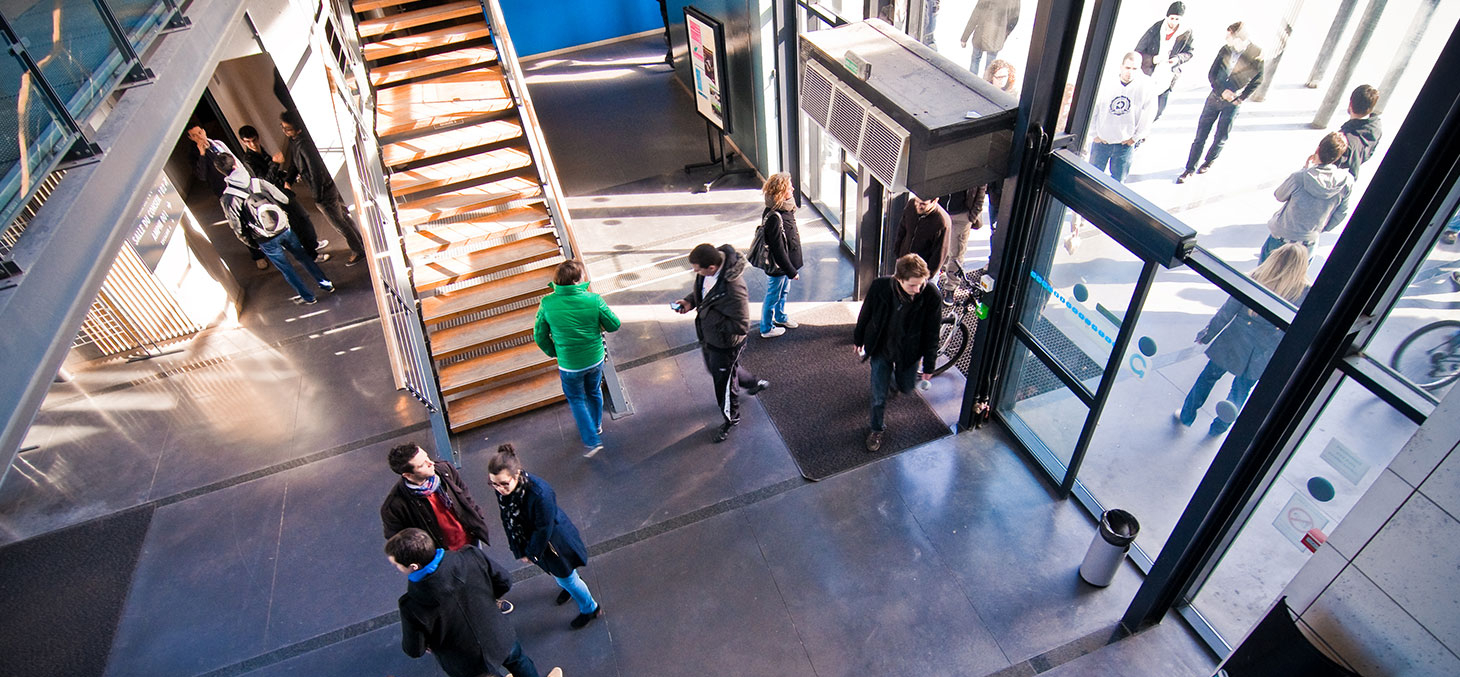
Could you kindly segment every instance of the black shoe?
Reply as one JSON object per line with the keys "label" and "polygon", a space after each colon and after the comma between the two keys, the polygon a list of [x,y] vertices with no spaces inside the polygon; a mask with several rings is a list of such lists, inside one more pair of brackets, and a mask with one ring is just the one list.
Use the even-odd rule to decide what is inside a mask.
{"label": "black shoe", "polygon": [[734,425],[738,424],[739,418],[723,423],[717,431],[713,439],[713,443],[720,443],[724,441],[728,438],[730,430]]}
{"label": "black shoe", "polygon": [[1210,161],[1208,161],[1199,166],[1195,173],[1200,174],[1204,174],[1211,170],[1212,164]]}
{"label": "black shoe", "polygon": [[603,612],[600,604],[593,612],[587,613],[581,613],[570,622],[570,627],[575,630],[583,628],[593,620],[601,616]]}
{"label": "black shoe", "polygon": [[770,383],[766,380],[762,379],[756,381],[756,383],[746,389],[746,394],[752,396],[756,395],[762,391],[769,387]]}
{"label": "black shoe", "polygon": [[1180,184],[1184,184],[1194,173],[1190,171],[1184,171],[1175,179],[1175,183]]}
{"label": "black shoe", "polygon": [[874,453],[880,450],[882,443],[884,431],[878,431],[874,430],[869,432],[865,442],[866,450],[870,453]]}
{"label": "black shoe", "polygon": [[569,592],[565,590],[561,590],[555,601],[555,604],[560,606],[568,602],[572,598]]}

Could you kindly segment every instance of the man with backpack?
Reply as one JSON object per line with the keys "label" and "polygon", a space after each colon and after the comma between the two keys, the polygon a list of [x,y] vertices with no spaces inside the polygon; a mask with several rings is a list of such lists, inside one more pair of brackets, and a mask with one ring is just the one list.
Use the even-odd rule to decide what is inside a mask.
{"label": "man with backpack", "polygon": [[225,188],[220,200],[224,212],[236,236],[246,242],[250,233],[264,255],[280,272],[298,295],[291,300],[308,306],[317,303],[317,297],[306,287],[285,256],[285,250],[302,264],[321,290],[332,293],[335,288],[289,227],[289,221],[282,205],[288,203],[288,197],[271,183],[250,176],[231,154],[223,153],[215,159],[215,168],[225,176]]}

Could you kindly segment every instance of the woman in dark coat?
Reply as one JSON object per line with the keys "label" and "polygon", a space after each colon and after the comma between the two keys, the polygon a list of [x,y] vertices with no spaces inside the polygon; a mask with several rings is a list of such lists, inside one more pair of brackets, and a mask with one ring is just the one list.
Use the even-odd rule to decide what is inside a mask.
{"label": "woman in dark coat", "polygon": [[786,173],[772,174],[763,187],[765,206],[762,217],[765,229],[763,235],[769,256],[769,264],[765,269],[768,279],[760,326],[761,337],[768,338],[778,336],[798,326],[784,311],[789,288],[789,281],[799,279],[798,272],[803,264],[801,244],[795,216],[794,194],[790,175]]}
{"label": "woman in dark coat", "polygon": [[546,482],[525,472],[512,444],[502,444],[488,462],[489,482],[497,493],[502,522],[513,556],[534,564],[553,576],[563,590],[555,601],[560,605],[571,599],[577,602],[580,614],[569,624],[574,629],[582,628],[602,614],[602,610],[575,569],[586,565],[588,552],[576,528],[565,514],[558,508],[554,491]]}
{"label": "woman in dark coat", "polygon": [[[1203,405],[1217,381],[1226,373],[1233,373],[1233,380],[1227,400],[1239,411],[1267,365],[1284,333],[1233,298],[1229,298],[1207,325],[1196,335],[1197,342],[1211,345],[1205,351],[1209,361],[1188,394],[1180,411],[1175,414],[1176,421],[1185,427],[1193,424],[1198,409]],[[1308,262],[1307,250],[1302,244],[1290,243],[1279,248],[1251,274],[1252,279],[1291,303],[1299,304],[1307,289],[1306,275]],[[1215,417],[1207,433],[1212,436],[1222,435],[1233,421]]]}

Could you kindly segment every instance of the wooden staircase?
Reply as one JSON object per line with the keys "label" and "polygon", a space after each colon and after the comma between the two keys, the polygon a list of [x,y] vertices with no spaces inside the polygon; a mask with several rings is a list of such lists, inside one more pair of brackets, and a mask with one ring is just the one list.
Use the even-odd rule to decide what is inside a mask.
{"label": "wooden staircase", "polygon": [[536,122],[521,116],[492,40],[493,33],[477,0],[453,2],[403,2],[399,0],[355,0],[353,7],[376,98],[377,132],[402,235],[401,244],[409,264],[451,431],[459,432],[564,399],[555,362],[530,341],[538,302],[548,292],[555,266],[564,260],[564,249],[551,220],[541,177],[523,127]]}

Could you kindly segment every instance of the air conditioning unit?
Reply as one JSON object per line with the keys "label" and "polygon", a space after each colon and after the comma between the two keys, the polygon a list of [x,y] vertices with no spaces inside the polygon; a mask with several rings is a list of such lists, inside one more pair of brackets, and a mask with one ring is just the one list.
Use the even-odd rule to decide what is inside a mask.
{"label": "air conditioning unit", "polygon": [[800,108],[891,191],[909,190],[926,197],[948,194],[1004,178],[1007,170],[1018,101],[952,61],[901,33],[881,20],[873,19],[799,35],[801,61]]}

